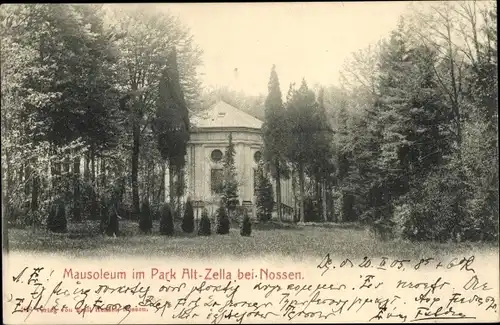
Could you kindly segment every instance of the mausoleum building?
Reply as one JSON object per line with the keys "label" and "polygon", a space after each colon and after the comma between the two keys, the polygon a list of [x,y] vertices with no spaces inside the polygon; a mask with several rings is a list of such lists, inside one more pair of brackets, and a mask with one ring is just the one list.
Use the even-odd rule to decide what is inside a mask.
{"label": "mausoleum building", "polygon": [[[212,214],[218,206],[220,199],[219,189],[223,179],[223,156],[229,143],[229,134],[231,133],[235,151],[235,164],[237,173],[238,191],[240,205],[246,206],[255,218],[256,212],[255,206],[256,200],[256,172],[261,155],[263,143],[261,132],[263,122],[252,116],[223,101],[218,101],[207,110],[191,117],[191,134],[187,149],[186,165],[184,170],[185,192],[184,198],[190,197],[198,209],[205,207]],[[293,207],[293,194],[290,180],[282,180],[282,209],[287,218],[291,218]],[[270,180],[274,184],[274,180]]]}

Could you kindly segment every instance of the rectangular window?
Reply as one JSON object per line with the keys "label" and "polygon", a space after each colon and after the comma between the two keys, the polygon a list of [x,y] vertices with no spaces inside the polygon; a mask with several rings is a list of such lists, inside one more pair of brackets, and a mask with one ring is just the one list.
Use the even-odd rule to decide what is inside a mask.
{"label": "rectangular window", "polygon": [[217,194],[223,193],[222,192],[223,188],[223,169],[211,169],[211,189],[212,193]]}

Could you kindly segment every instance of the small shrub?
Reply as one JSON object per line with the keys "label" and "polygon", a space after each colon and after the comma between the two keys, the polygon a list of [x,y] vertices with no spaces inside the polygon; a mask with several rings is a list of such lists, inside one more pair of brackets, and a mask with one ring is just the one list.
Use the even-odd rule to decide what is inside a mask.
{"label": "small shrub", "polygon": [[156,203],[151,205],[151,214],[152,220],[161,220],[162,211],[163,207],[164,204],[160,203],[161,204]]}
{"label": "small shrub", "polygon": [[211,224],[210,220],[208,216],[208,213],[206,209],[203,209],[203,210],[199,225],[198,235],[203,236],[207,236],[211,235]]}
{"label": "small shrub", "polygon": [[80,200],[75,201],[77,202],[73,202],[71,209],[72,220],[76,222],[81,222],[82,220],[82,215],[81,204]]}
{"label": "small shrub", "polygon": [[383,218],[376,221],[372,224],[372,229],[374,232],[376,237],[378,237],[383,241],[389,240],[389,239],[393,238],[395,230],[396,223],[393,220],[385,218]]}
{"label": "small shrub", "polygon": [[103,235],[105,233],[109,224],[109,207],[107,203],[107,202],[102,201],[104,202],[101,202],[100,213],[101,218],[100,225],[100,231]]}
{"label": "small shrub", "polygon": [[259,164],[257,172],[258,181],[257,184],[257,196],[256,200],[257,214],[257,218],[262,222],[266,222],[271,220],[274,206],[274,198],[273,189],[272,185],[268,176],[264,173],[262,164]]}
{"label": "small shrub", "polygon": [[[42,223],[42,217],[39,211],[33,211],[29,210],[24,218],[21,218],[21,222],[20,225],[21,227],[30,226],[38,228]],[[49,221],[51,217],[52,214],[54,219],[57,211],[55,204],[53,208],[52,208],[54,212],[49,212],[49,216],[47,220],[47,224],[49,224]]]}
{"label": "small shrub", "polygon": [[243,219],[241,224],[240,233],[241,236],[250,236],[251,234],[252,229],[251,228],[251,221],[247,211],[245,211]]}
{"label": "small shrub", "polygon": [[50,211],[49,216],[47,220],[47,229],[53,232],[60,233],[67,232],[67,223],[65,207],[63,200],[57,200],[54,204]]}
{"label": "small shrub", "polygon": [[118,236],[119,234],[119,224],[117,212],[116,207],[112,206],[109,210],[108,216],[107,225],[105,232],[107,236]]}
{"label": "small shrub", "polygon": [[172,236],[174,233],[174,227],[173,214],[170,206],[167,202],[162,206],[161,210],[160,227],[160,233],[163,235]]}
{"label": "small shrub", "polygon": [[217,222],[216,233],[219,234],[228,234],[230,229],[230,223],[228,215],[226,210],[224,206],[222,204],[219,209],[217,211]]}
{"label": "small shrub", "polygon": [[150,207],[148,202],[147,201],[142,203],[141,210],[139,225],[140,230],[144,232],[145,233],[151,233],[152,229],[152,221]]}
{"label": "small shrub", "polygon": [[192,203],[190,199],[188,199],[186,203],[186,206],[184,212],[184,216],[182,222],[182,230],[187,233],[192,233],[194,230],[195,224],[194,217],[194,213]]}

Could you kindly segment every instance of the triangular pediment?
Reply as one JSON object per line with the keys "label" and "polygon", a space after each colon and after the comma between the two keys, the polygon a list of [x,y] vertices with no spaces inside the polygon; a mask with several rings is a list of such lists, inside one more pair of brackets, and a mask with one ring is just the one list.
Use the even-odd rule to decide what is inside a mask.
{"label": "triangular pediment", "polygon": [[263,122],[260,120],[223,101],[218,101],[208,109],[191,116],[190,121],[193,127],[198,128],[242,128],[261,129]]}

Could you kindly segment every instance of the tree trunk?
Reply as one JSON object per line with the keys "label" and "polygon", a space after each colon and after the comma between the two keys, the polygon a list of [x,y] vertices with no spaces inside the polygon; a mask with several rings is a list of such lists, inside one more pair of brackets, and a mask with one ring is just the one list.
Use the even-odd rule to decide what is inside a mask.
{"label": "tree trunk", "polygon": [[161,178],[160,185],[159,194],[159,199],[164,200],[161,202],[167,202],[165,187],[166,169],[166,165],[165,161],[162,160],[161,163],[161,173],[160,180]]}
{"label": "tree trunk", "polygon": [[39,177],[35,172],[35,175],[33,175],[32,182],[31,201],[31,211],[34,212],[38,211],[38,206],[39,186]]}
{"label": "tree trunk", "polygon": [[[57,169],[58,167],[58,163],[56,162],[57,158],[56,153],[53,147],[51,146],[49,150],[51,157],[49,160],[50,167],[49,186],[49,194],[51,201],[54,200],[54,196],[57,196],[58,190],[58,176],[59,174]],[[51,158],[54,157],[56,158]]]}
{"label": "tree trunk", "polygon": [[327,189],[326,186],[326,182],[324,179],[322,182],[322,208],[323,218],[326,223],[328,221],[327,212],[327,204],[326,200],[327,198],[326,193]]}
{"label": "tree trunk", "polygon": [[101,196],[100,195],[101,178],[100,165],[100,160],[97,156],[97,152],[95,155],[95,179],[94,177],[96,193],[97,197]]}
{"label": "tree trunk", "polygon": [[280,164],[278,160],[277,159],[275,164],[276,166],[276,200],[278,220],[283,221],[282,213],[281,186],[281,181],[280,168]]}
{"label": "tree trunk", "polygon": [[299,183],[300,199],[299,197],[300,212],[299,216],[301,222],[304,222],[304,203],[305,191],[304,168],[303,163],[299,163]]}
{"label": "tree trunk", "polygon": [[151,202],[150,198],[151,190],[151,163],[149,159],[147,159],[146,164],[146,168],[145,187],[145,197],[148,202]]}
{"label": "tree trunk", "polygon": [[[183,169],[177,168],[176,169],[176,189],[175,189],[177,197],[177,208],[180,214],[181,208],[182,198],[184,194],[185,189],[184,188],[184,173]],[[231,210],[227,212],[231,213]]]}
{"label": "tree trunk", "polygon": [[[25,182],[25,165],[22,161],[19,169],[19,173],[17,181],[19,182],[17,183],[25,186],[23,187],[26,187]],[[26,190],[22,190],[20,194],[21,196],[22,207],[23,212],[25,212],[24,209],[25,208],[24,204],[26,201]]]}
{"label": "tree trunk", "polygon": [[[10,162],[10,150],[7,148],[5,148],[5,163],[6,164],[2,164],[2,175],[1,173],[2,179],[2,218],[9,218],[11,210],[10,205],[10,201],[11,193],[13,186],[13,179],[12,166]],[[4,187],[6,191],[4,194]],[[3,180],[5,175],[5,181]],[[5,169],[3,166],[5,165]]]}
{"label": "tree trunk", "polygon": [[25,200],[23,201],[23,205],[24,211],[22,212],[27,212],[31,209],[30,200],[32,183],[31,176],[32,178],[31,171],[31,166],[29,161],[25,166],[24,171],[24,180],[25,178],[24,186],[24,190]]}
{"label": "tree trunk", "polygon": [[131,165],[132,169],[131,173],[132,173],[132,190],[133,212],[134,218],[138,218],[140,214],[140,206],[138,176],[139,161],[140,139],[140,133],[139,118],[135,117],[133,121],[133,140],[132,161]]}
{"label": "tree trunk", "polygon": [[154,202],[156,200],[154,200],[156,188],[156,175],[155,170],[156,164],[153,162],[152,161],[150,166],[151,170],[151,193],[148,193],[149,200]]}
{"label": "tree trunk", "polygon": [[296,193],[297,193],[296,186],[297,188],[296,179],[296,169],[294,168],[293,167],[291,172],[292,186],[293,200],[294,206],[293,221],[294,223],[297,222],[297,217],[296,219],[298,209],[297,206],[297,201],[298,201]]}
{"label": "tree trunk", "polygon": [[176,205],[175,198],[176,197],[174,189],[174,170],[173,166],[169,164],[169,199],[172,209],[174,210],[176,209]]}
{"label": "tree trunk", "polygon": [[64,171],[65,173],[69,173],[70,171],[70,159],[67,155],[64,159]]}
{"label": "tree trunk", "polygon": [[322,193],[320,177],[318,176],[316,177],[315,178],[315,195],[314,210],[317,211],[318,215],[314,216],[315,220],[319,220],[319,219],[322,215]]}
{"label": "tree trunk", "polygon": [[68,203],[71,202],[72,197],[71,199],[70,190],[71,186],[70,177],[71,177],[70,172],[70,160],[69,153],[64,153],[65,155],[62,167],[64,174],[64,175],[61,180],[61,181],[65,182],[63,183],[64,195],[65,199],[68,200]]}
{"label": "tree trunk", "polygon": [[[8,234],[8,227],[7,210],[6,197],[5,193],[11,188],[7,188],[3,176],[1,180],[2,187],[1,185],[1,192],[2,218],[2,243],[3,253],[8,253],[9,249]],[[2,177],[4,173],[3,168],[4,164],[2,164]]]}
{"label": "tree trunk", "polygon": [[84,180],[87,184],[89,182],[90,178],[90,170],[89,165],[90,161],[89,157],[90,153],[87,153],[84,158]]}
{"label": "tree trunk", "polygon": [[93,149],[91,152],[91,158],[90,156],[91,162],[90,160],[91,166],[91,182],[93,186],[95,192],[96,176],[96,167],[97,169],[95,158],[95,152]]}
{"label": "tree trunk", "polygon": [[328,210],[330,213],[330,221],[337,222],[339,222],[339,215],[341,214],[337,214],[335,208],[334,189],[331,185],[328,190]]}
{"label": "tree trunk", "polygon": [[73,218],[76,222],[80,222],[82,220],[81,216],[80,197],[80,186],[79,182],[80,178],[80,157],[78,156],[74,158],[73,167]]}
{"label": "tree trunk", "polygon": [[94,148],[91,148],[90,156],[91,172],[91,180],[90,178],[91,184],[90,200],[91,206],[91,214],[92,218],[96,218],[98,213],[98,207],[96,193],[96,169],[95,152]]}
{"label": "tree trunk", "polygon": [[106,167],[105,160],[106,159],[102,158],[100,160],[100,173],[101,179],[100,190],[101,194],[104,190],[106,182]]}

